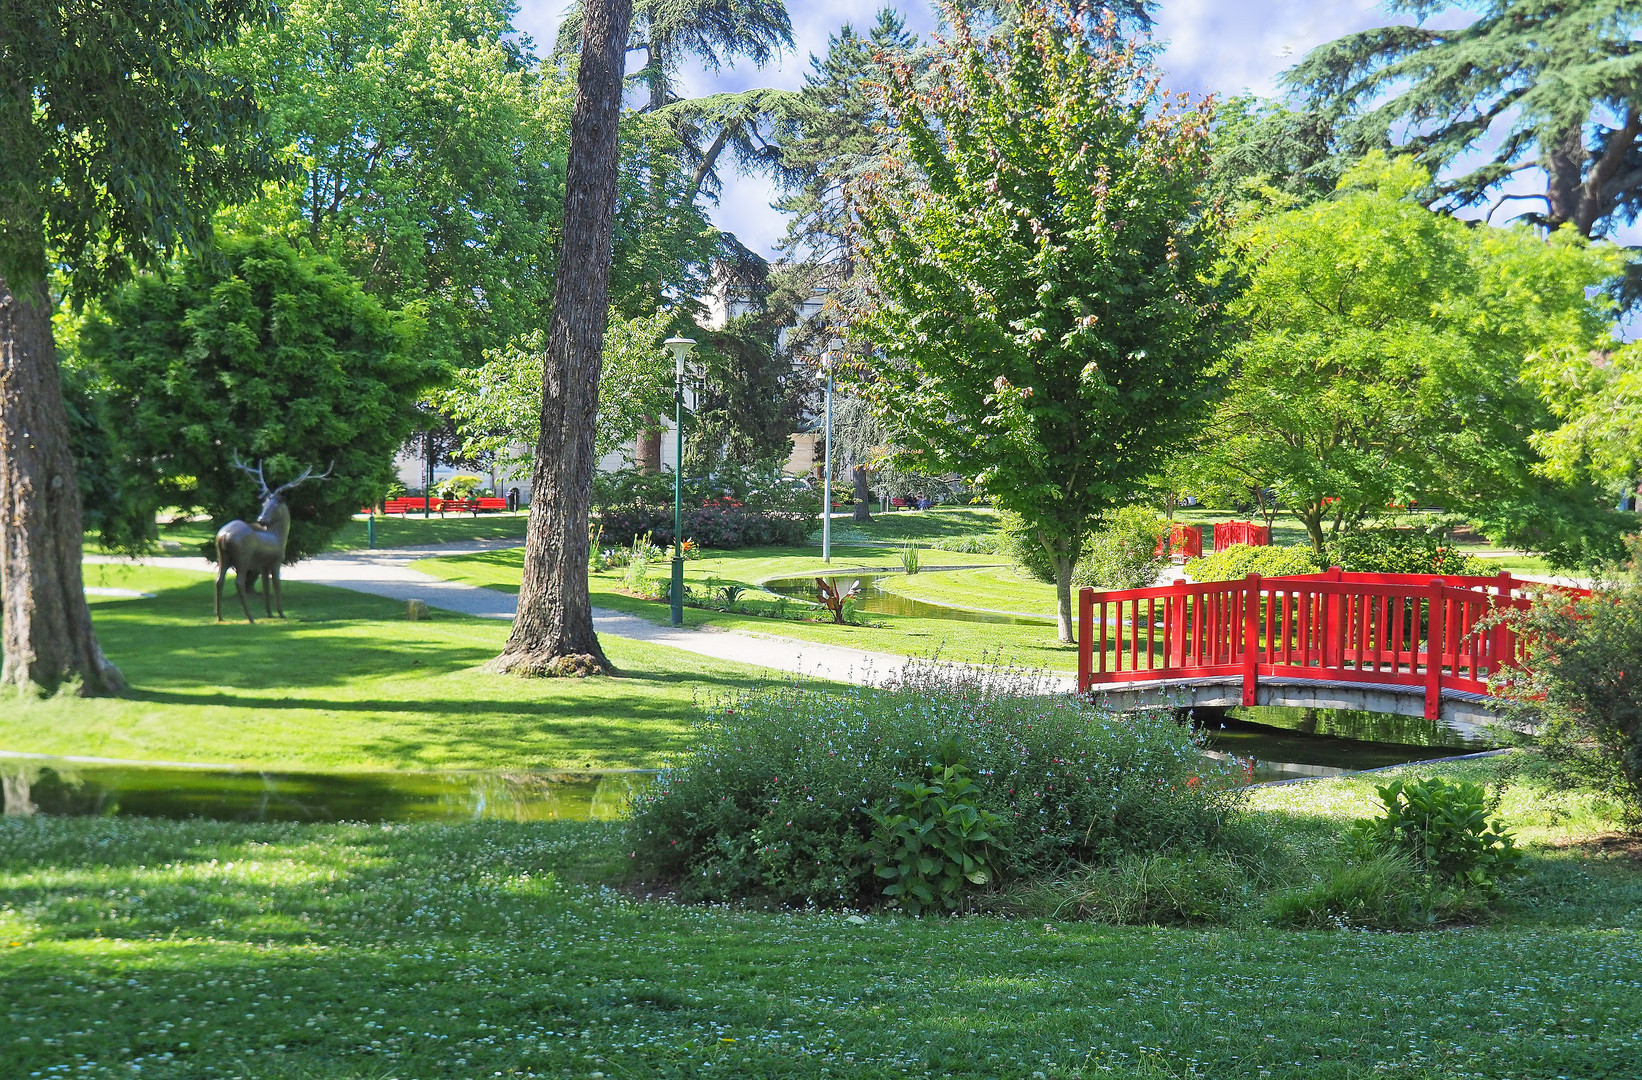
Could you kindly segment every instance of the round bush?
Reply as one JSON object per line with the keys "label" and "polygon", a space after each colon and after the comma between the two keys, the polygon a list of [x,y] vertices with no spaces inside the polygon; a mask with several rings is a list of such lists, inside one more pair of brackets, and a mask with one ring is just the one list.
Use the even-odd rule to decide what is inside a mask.
{"label": "round bush", "polygon": [[1320,558],[1307,546],[1282,547],[1234,544],[1212,554],[1187,561],[1184,568],[1190,578],[1197,582],[1238,580],[1252,573],[1268,577],[1313,574],[1323,568]]}
{"label": "round bush", "polygon": [[988,858],[996,883],[1098,861],[1126,852],[1198,847],[1214,838],[1240,800],[1233,771],[1200,755],[1199,736],[1165,711],[1117,715],[1073,695],[1049,693],[1035,676],[914,663],[886,687],[825,691],[800,683],[748,691],[711,710],[702,723],[698,748],[635,801],[628,839],[640,872],[650,880],[675,883],[684,899],[762,899],[787,904],[862,906],[880,901],[882,881],[871,871],[872,812],[897,799],[896,782],[923,780],[940,764],[959,760],[972,778],[975,808],[999,816]]}

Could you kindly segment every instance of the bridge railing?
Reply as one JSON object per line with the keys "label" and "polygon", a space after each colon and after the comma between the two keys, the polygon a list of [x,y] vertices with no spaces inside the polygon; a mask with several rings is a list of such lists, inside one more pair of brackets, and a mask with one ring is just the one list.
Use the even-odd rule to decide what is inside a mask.
{"label": "bridge railing", "polygon": [[1261,677],[1419,687],[1424,691],[1426,717],[1437,719],[1443,689],[1486,693],[1488,677],[1517,658],[1517,637],[1505,623],[1480,624],[1497,608],[1527,606],[1525,590],[1533,585],[1505,573],[1490,577],[1348,574],[1335,567],[1321,574],[1197,583],[1178,582],[1166,587],[1115,591],[1081,590],[1079,605],[1079,689],[1085,692],[1102,685],[1175,679],[1240,677],[1244,705],[1255,705]]}

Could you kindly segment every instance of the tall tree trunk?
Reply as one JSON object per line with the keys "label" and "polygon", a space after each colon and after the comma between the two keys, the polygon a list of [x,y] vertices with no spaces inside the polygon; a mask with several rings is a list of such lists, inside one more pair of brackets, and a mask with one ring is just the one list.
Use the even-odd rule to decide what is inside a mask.
{"label": "tall tree trunk", "polygon": [[1076,639],[1072,600],[1072,576],[1076,563],[1075,559],[1057,555],[1054,559],[1057,610],[1058,640],[1063,643],[1074,643]]}
{"label": "tall tree trunk", "polygon": [[589,523],[596,415],[603,339],[606,329],[618,163],[617,139],[625,51],[633,0],[588,0],[585,5],[577,90],[572,117],[563,235],[544,362],[542,420],[533,469],[533,492],[517,617],[503,653],[489,664],[491,670],[528,675],[576,675],[606,672],[610,667],[593,629],[588,581]]}
{"label": "tall tree trunk", "polygon": [[75,681],[84,695],[115,694],[126,686],[120,672],[102,655],[93,628],[82,585],[82,515],[51,324],[52,302],[44,280],[15,292],[0,278],[0,624],[0,683],[34,691],[52,691]]}
{"label": "tall tree trunk", "polygon": [[652,474],[660,471],[663,433],[658,417],[646,416],[636,439],[635,452],[635,465],[643,472]]}
{"label": "tall tree trunk", "polygon": [[853,520],[858,523],[871,523],[870,509],[869,470],[864,466],[856,465],[853,470],[854,501]]}

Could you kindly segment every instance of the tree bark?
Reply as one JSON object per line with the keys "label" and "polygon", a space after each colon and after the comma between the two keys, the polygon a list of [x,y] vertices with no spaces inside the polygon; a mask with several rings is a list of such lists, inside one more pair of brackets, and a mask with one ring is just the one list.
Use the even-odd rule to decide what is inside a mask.
{"label": "tree bark", "polygon": [[642,472],[652,474],[660,471],[663,430],[657,417],[648,415],[644,420],[644,425],[637,435],[635,447],[635,464]]}
{"label": "tree bark", "polygon": [[1076,639],[1073,617],[1071,578],[1077,560],[1057,555],[1053,560],[1055,566],[1058,636],[1058,640],[1063,643],[1075,643]]}
{"label": "tree bark", "polygon": [[853,520],[858,523],[870,523],[872,519],[870,513],[869,471],[865,466],[857,465],[853,470],[854,501]]}
{"label": "tree bark", "polygon": [[82,695],[116,694],[126,687],[119,670],[102,655],[84,596],[81,566],[83,529],[76,470],[68,442],[68,428],[51,322],[53,304],[44,280],[14,291],[0,278],[0,625],[0,686],[12,685],[31,692],[49,692],[74,684]]}
{"label": "tree bark", "polygon": [[603,338],[606,329],[618,163],[617,139],[625,51],[633,0],[589,0],[585,5],[577,90],[572,116],[563,235],[544,361],[542,419],[533,470],[533,492],[517,617],[503,653],[489,664],[491,670],[532,676],[596,674],[611,670],[593,629],[588,581],[589,529],[595,429]]}

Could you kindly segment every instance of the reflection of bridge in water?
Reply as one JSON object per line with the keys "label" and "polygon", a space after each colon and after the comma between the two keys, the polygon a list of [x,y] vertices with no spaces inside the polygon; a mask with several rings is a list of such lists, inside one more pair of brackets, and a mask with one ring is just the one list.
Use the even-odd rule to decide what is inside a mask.
{"label": "reflection of bridge in water", "polygon": [[1491,615],[1527,606],[1526,589],[1546,586],[1517,580],[1508,573],[1487,577],[1348,574],[1335,567],[1323,574],[1199,583],[1120,591],[1081,590],[1079,605],[1079,690],[1101,694],[1118,709],[1157,704],[1181,706],[1284,705],[1392,713],[1467,723],[1487,722],[1498,714],[1487,680],[1517,659],[1518,639],[1510,627]]}

